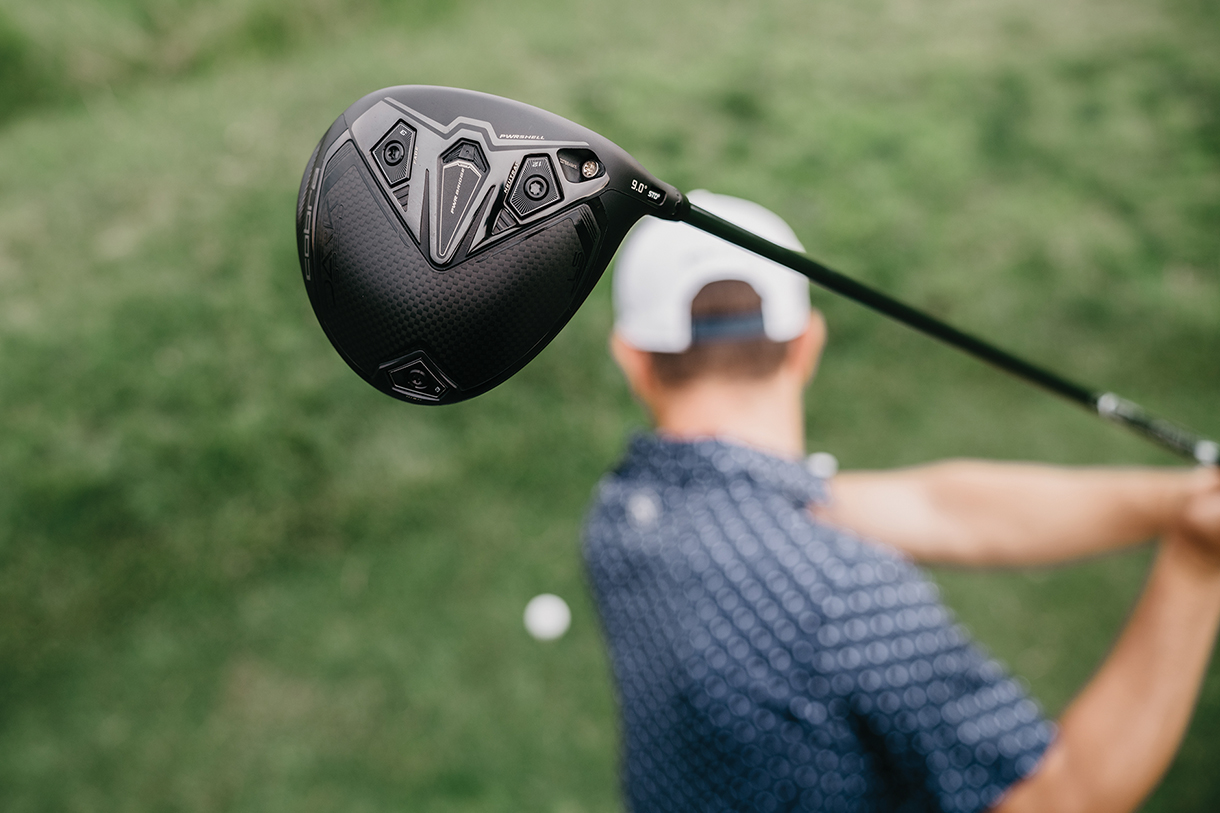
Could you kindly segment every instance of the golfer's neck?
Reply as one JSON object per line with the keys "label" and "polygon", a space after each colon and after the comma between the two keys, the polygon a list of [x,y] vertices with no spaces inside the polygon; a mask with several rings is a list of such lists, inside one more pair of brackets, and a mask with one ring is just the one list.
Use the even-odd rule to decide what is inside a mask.
{"label": "golfer's neck", "polygon": [[674,437],[691,438],[712,436],[740,443],[786,457],[797,458],[805,454],[803,403],[800,390],[782,383],[746,384],[712,380],[692,383],[659,399],[651,405],[658,432]]}

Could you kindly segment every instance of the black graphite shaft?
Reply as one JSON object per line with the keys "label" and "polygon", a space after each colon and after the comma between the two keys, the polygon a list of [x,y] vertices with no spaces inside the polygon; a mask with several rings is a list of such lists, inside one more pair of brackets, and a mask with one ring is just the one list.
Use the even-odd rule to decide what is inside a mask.
{"label": "black graphite shaft", "polygon": [[1217,444],[1166,420],[1154,417],[1137,405],[1108,393],[1097,393],[1009,353],[987,342],[959,330],[933,317],[837,272],[802,254],[771,242],[692,204],[680,207],[675,217],[699,229],[801,273],[820,286],[854,300],[1010,373],[1068,399],[1103,417],[1122,424],[1178,454],[1201,463],[1216,464]]}

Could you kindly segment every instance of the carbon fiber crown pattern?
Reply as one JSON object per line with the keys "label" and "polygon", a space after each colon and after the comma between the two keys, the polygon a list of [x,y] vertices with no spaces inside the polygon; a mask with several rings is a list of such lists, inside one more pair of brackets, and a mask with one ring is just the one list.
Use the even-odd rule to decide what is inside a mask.
{"label": "carbon fiber crown pattern", "polygon": [[581,206],[541,229],[443,270],[435,270],[403,229],[380,204],[380,195],[356,153],[342,150],[331,160],[322,183],[318,235],[322,251],[322,286],[330,290],[329,296],[316,292],[324,307],[318,309],[333,343],[364,378],[372,378],[380,365],[421,349],[461,390],[477,387],[523,357],[567,313],[590,254],[575,224],[593,216]]}

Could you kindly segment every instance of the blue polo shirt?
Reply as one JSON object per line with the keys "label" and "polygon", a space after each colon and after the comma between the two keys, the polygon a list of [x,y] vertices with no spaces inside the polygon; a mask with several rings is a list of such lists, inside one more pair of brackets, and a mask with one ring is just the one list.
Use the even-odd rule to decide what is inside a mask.
{"label": "blue polo shirt", "polygon": [[1035,769],[1054,732],[1020,686],[971,642],[939,600],[936,586],[893,550],[815,520],[806,507],[826,499],[825,483],[799,463],[717,440],[678,442],[644,434],[633,439],[623,463],[600,482],[585,530],[584,555],[611,653],[623,720],[623,778],[628,804],[637,813],[664,811],[981,811],[993,805],[1012,784]]}

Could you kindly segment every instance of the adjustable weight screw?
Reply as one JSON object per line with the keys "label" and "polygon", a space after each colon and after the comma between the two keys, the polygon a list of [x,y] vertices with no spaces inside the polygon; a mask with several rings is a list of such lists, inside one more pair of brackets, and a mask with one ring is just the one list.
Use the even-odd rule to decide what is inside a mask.
{"label": "adjustable weight screw", "polygon": [[583,163],[581,171],[583,177],[587,179],[592,179],[597,175],[600,169],[599,163],[593,160],[588,160]]}
{"label": "adjustable weight screw", "polygon": [[549,192],[549,186],[543,178],[536,176],[527,180],[525,187],[525,192],[526,196],[533,200],[540,200]]}
{"label": "adjustable weight screw", "polygon": [[386,163],[391,166],[399,164],[403,159],[405,155],[405,151],[403,145],[397,141],[391,141],[384,149],[383,153]]}

